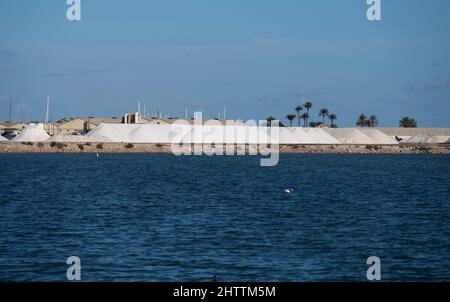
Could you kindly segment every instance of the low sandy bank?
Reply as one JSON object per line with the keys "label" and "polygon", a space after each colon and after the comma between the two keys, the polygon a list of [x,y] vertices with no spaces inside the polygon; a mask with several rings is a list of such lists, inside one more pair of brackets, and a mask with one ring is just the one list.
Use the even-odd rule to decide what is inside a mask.
{"label": "low sandy bank", "polygon": [[[156,144],[140,144],[118,143],[34,143],[2,142],[0,145],[0,153],[172,153],[170,145]],[[350,145],[324,146],[312,145],[310,146],[280,146],[280,153],[321,153],[364,154],[421,154],[425,153],[432,154],[450,154],[450,146],[360,146]],[[209,152],[215,149],[208,148]],[[238,147],[241,152],[242,147]]]}

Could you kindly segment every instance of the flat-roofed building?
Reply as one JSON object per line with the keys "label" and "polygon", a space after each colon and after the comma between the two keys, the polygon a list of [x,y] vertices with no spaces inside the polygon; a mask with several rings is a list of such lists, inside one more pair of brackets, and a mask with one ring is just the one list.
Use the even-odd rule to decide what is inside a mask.
{"label": "flat-roofed building", "polygon": [[90,130],[94,129],[99,125],[103,123],[112,124],[118,124],[122,123],[122,119],[117,117],[105,118],[100,118],[90,117],[88,118],[83,118],[84,122],[83,132],[85,133],[90,131]]}
{"label": "flat-roofed building", "polygon": [[84,126],[85,120],[81,118],[67,118],[65,119],[59,120],[58,122],[45,125],[46,131],[51,135],[57,135],[55,134],[64,135],[73,135],[82,134],[84,131]]}
{"label": "flat-roofed building", "polygon": [[24,123],[7,122],[3,122],[5,123],[1,123],[0,129],[0,133],[3,135],[5,135],[11,138],[21,133],[21,131],[28,125]]}

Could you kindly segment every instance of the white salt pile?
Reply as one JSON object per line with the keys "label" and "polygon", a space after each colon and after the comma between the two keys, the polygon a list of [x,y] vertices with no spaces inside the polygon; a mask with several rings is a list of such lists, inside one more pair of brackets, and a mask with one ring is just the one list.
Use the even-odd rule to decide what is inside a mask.
{"label": "white salt pile", "polygon": [[97,142],[110,142],[112,141],[108,138],[99,136],[92,135],[94,136],[73,135],[55,135],[45,141],[48,142],[55,142],[66,143],[64,142],[71,143],[78,143]]}
{"label": "white salt pile", "polygon": [[333,136],[328,133],[327,132],[320,128],[305,128],[306,132],[310,135],[317,141],[318,141],[318,144],[326,145],[330,145],[341,144],[341,142]]}
{"label": "white salt pile", "polygon": [[443,144],[450,143],[450,136],[444,136],[436,135],[438,136],[433,136],[427,139],[426,142],[426,143],[431,144]]}
{"label": "white salt pile", "polygon": [[380,145],[397,145],[398,143],[395,139],[385,134],[377,129],[374,129],[365,128],[361,129],[357,129],[362,132],[372,139],[374,140],[375,144]]}
{"label": "white salt pile", "polygon": [[426,135],[416,135],[402,141],[402,143],[411,144],[445,144],[450,143],[450,136],[434,135],[436,136]]}
{"label": "white salt pile", "polygon": [[299,136],[298,138],[293,132],[294,132],[294,127],[293,129],[281,127],[283,128],[278,128],[280,129],[279,136],[279,140],[280,144],[285,145],[283,144],[289,145],[298,144],[302,144],[302,140],[303,141],[304,145],[308,143],[304,141],[311,141],[311,140],[308,136],[307,139],[305,139],[301,140]]}
{"label": "white salt pile", "polygon": [[136,124],[105,124],[103,123],[91,131],[86,134],[87,137],[103,137],[107,139],[112,142],[130,142],[130,133],[135,130],[142,125]]}
{"label": "white salt pile", "polygon": [[171,143],[172,139],[177,135],[176,131],[171,130],[171,125],[146,124],[144,124],[131,131],[129,135],[129,141],[137,143]]}
{"label": "white salt pile", "polygon": [[304,145],[317,144],[320,142],[318,140],[314,138],[309,134],[306,132],[305,128],[293,127],[287,127],[285,128],[280,128],[280,144],[300,145]]}
{"label": "white salt pile", "polygon": [[344,144],[361,145],[377,145],[376,141],[368,136],[358,129],[350,128],[324,128],[324,131],[331,135],[342,143]]}
{"label": "white salt pile", "polygon": [[256,144],[259,142],[270,142],[270,137],[265,133],[264,128],[245,126],[233,126],[205,125],[201,126],[181,125],[134,124],[101,124],[85,136],[90,137],[103,137],[113,142],[150,143],[160,143],[169,144],[174,142],[188,144],[192,143],[199,144],[201,143],[210,144],[214,143],[219,144]]}
{"label": "white salt pile", "polygon": [[431,137],[432,136],[424,135],[415,135],[417,136],[413,136],[406,140],[402,141],[402,143],[415,144],[425,144]]}
{"label": "white salt pile", "polygon": [[31,123],[26,127],[25,127],[19,135],[13,139],[13,141],[22,142],[39,142],[44,141],[50,138],[50,137],[44,129],[44,125],[42,123],[36,124]]}
{"label": "white salt pile", "polygon": [[241,144],[239,145],[248,144],[255,145],[259,143],[264,144],[269,143],[278,144],[276,130],[272,133],[275,137],[270,137],[268,131],[269,129],[265,127],[245,126],[227,126],[205,125],[201,127],[195,125],[188,131],[183,131],[184,136],[180,139],[178,136],[178,142],[200,144],[200,143],[209,144]]}

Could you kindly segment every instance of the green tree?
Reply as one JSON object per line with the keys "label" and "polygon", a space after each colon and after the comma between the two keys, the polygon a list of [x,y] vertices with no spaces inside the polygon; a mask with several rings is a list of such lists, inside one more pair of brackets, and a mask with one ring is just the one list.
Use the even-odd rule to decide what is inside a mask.
{"label": "green tree", "polygon": [[304,105],[302,106],[305,108],[306,108],[308,116],[305,122],[306,126],[308,124],[310,115],[309,116],[310,110],[311,109],[313,105],[311,101],[306,101]]}
{"label": "green tree", "polygon": [[367,123],[368,127],[377,127],[378,125],[378,118],[374,115],[372,115],[368,118]]}
{"label": "green tree", "polygon": [[322,124],[325,125],[325,117],[329,115],[329,110],[325,108],[322,108],[321,110],[320,108],[319,115],[320,116],[322,117]]}
{"label": "green tree", "polygon": [[294,121],[297,116],[294,114],[288,114],[286,117],[287,120],[289,120],[290,126],[291,127],[292,127],[293,119]]}
{"label": "green tree", "polygon": [[303,113],[301,118],[303,119],[304,123],[304,127],[307,127],[308,120],[310,116],[309,115],[307,112],[305,112]]}
{"label": "green tree", "polygon": [[328,115],[329,120],[330,120],[331,125],[329,126],[333,127],[335,126],[334,121],[338,119],[337,118],[336,114],[331,113],[331,114]]}
{"label": "green tree", "polygon": [[302,106],[297,106],[295,109],[296,113],[297,111],[298,122],[298,126],[300,126],[300,122],[301,118],[300,112],[304,109],[303,108]]}
{"label": "green tree", "polygon": [[357,126],[361,127],[365,127],[367,124],[367,118],[365,114],[361,114],[358,118],[356,124]]}
{"label": "green tree", "polygon": [[273,126],[272,125],[272,123],[275,119],[276,121],[276,118],[272,116],[270,116],[266,118],[268,128],[269,127]]}
{"label": "green tree", "polygon": [[415,119],[407,117],[403,117],[399,122],[399,126],[405,128],[415,128],[417,127],[417,123]]}

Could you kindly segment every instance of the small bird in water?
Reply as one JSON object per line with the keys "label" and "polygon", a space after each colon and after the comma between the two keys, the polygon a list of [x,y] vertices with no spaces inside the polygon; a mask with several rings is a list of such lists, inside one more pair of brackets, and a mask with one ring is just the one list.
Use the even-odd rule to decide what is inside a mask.
{"label": "small bird in water", "polygon": [[283,192],[289,194],[293,193],[294,191],[295,190],[291,187],[287,187],[283,189]]}
{"label": "small bird in water", "polygon": [[99,157],[99,153],[96,153],[96,156]]}

